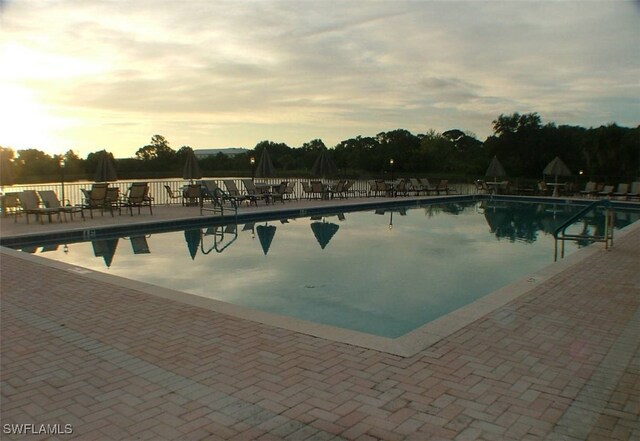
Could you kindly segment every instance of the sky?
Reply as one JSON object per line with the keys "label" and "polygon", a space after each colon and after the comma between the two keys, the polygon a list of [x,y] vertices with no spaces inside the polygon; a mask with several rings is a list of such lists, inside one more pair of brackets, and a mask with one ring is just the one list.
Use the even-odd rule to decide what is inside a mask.
{"label": "sky", "polygon": [[55,155],[71,149],[82,157],[104,148],[118,157],[131,157],[157,133],[165,137],[175,151],[185,144],[194,148],[253,147],[263,139],[296,147],[317,138],[331,147],[343,140],[403,128],[415,134],[459,128],[483,140],[492,133],[492,122],[501,114],[538,112],[544,122],[595,127],[613,122],[630,128],[640,124],[640,1],[485,1],[317,0],[263,1],[71,0],[0,0],[0,146],[19,149],[36,148]]}

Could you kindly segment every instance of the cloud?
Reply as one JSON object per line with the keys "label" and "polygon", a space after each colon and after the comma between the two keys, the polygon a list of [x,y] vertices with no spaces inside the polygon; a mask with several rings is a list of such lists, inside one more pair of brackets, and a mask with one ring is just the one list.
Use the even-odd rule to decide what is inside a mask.
{"label": "cloud", "polygon": [[[134,137],[148,139],[150,127],[170,127],[174,143],[205,147],[236,145],[251,147],[259,140],[273,138],[295,146],[319,136],[329,145],[350,137],[403,127],[419,134],[432,128],[442,131],[455,127],[476,132],[481,139],[489,134],[492,120],[501,113],[538,111],[546,121],[590,126],[616,121],[624,125],[635,125],[640,117],[640,110],[630,97],[639,96],[638,8],[627,2],[534,2],[258,1],[178,2],[158,0],[119,2],[90,0],[83,2],[7,2],[1,10],[0,64],[10,67],[0,72],[0,80],[14,88],[28,90],[53,118],[67,117],[69,122],[51,136],[62,144],[72,139],[91,152],[98,139],[108,139],[121,156],[131,155],[139,145],[130,145]],[[79,126],[106,127],[127,119],[138,124],[126,135],[104,129],[96,131],[79,130]]]}

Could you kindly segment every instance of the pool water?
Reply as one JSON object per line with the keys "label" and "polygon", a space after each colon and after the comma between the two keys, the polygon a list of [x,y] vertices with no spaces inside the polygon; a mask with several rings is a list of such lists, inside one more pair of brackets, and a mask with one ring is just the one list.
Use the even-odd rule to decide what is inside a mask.
{"label": "pool water", "polygon": [[[471,201],[362,212],[337,213],[316,218],[308,217],[126,237],[24,250],[71,264],[242,306],[386,337],[395,338],[528,275],[553,262],[554,242],[551,231],[582,208],[568,204],[548,205],[536,203]],[[571,227],[569,232],[602,231],[605,219],[600,212]],[[618,216],[617,227],[623,227],[639,218],[637,212]],[[565,255],[575,251],[581,244],[567,241]]]}

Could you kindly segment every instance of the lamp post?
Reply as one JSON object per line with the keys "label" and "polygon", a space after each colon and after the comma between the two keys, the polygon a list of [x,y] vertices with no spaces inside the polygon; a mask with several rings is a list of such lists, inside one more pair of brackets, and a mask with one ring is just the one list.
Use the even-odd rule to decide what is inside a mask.
{"label": "lamp post", "polygon": [[393,168],[394,164],[394,160],[392,157],[389,161],[390,167],[391,177],[391,181],[394,181],[394,172]]}
{"label": "lamp post", "polygon": [[65,176],[64,173],[66,165],[66,161],[65,161],[64,157],[61,157],[59,161],[59,165],[61,170],[61,191],[62,203],[64,206],[65,202],[65,195],[64,180]]}
{"label": "lamp post", "polygon": [[255,157],[251,156],[253,157],[250,157],[250,162],[252,169],[252,181],[256,180],[255,179]]}

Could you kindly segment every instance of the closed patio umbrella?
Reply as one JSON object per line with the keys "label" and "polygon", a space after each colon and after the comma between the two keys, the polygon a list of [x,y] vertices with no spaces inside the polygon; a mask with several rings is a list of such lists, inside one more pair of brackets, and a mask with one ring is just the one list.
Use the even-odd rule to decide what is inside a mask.
{"label": "closed patio umbrella", "polygon": [[326,222],[314,222],[310,225],[316,239],[323,250],[332,238],[335,235],[339,228],[337,224]]}
{"label": "closed patio umbrella", "polygon": [[202,179],[202,174],[196,156],[192,149],[188,149],[187,152],[185,162],[183,169],[182,178],[188,180],[192,183],[194,179]]}
{"label": "closed patio umbrella", "polygon": [[261,178],[273,177],[274,173],[275,173],[275,169],[269,155],[267,148],[264,148],[257,166],[255,176]]}
{"label": "closed patio umbrella", "polygon": [[327,149],[323,149],[320,153],[315,162],[311,170],[312,174],[318,177],[324,178],[328,176],[335,175],[338,173],[337,167],[333,160],[329,154]]}
{"label": "closed patio umbrella", "polygon": [[9,159],[5,153],[4,156],[0,150],[0,191],[3,191],[3,187],[8,186],[13,186],[14,182],[13,174],[11,168],[11,163]]}
{"label": "closed patio umbrella", "polygon": [[261,225],[256,227],[256,231],[262,248],[265,255],[267,255],[276,232],[276,227],[268,225]]}
{"label": "closed patio umbrella", "polygon": [[116,181],[118,180],[117,173],[114,161],[113,156],[104,150],[100,154],[96,171],[94,179],[95,182],[105,182]]}
{"label": "closed patio umbrella", "polygon": [[497,181],[497,177],[507,176],[505,170],[500,162],[496,156],[494,156],[491,161],[484,176],[493,176],[495,181]]}

